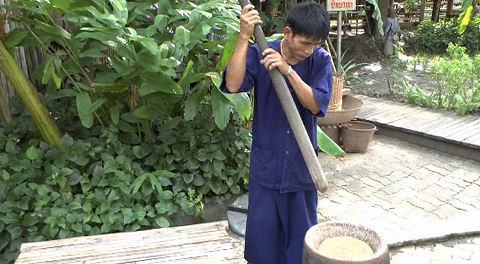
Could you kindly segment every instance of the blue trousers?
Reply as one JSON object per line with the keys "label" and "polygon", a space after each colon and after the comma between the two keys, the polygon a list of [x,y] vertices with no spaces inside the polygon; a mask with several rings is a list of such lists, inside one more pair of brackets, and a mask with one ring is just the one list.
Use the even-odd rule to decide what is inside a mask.
{"label": "blue trousers", "polygon": [[316,211],[318,199],[316,191],[297,192],[281,193],[277,190],[271,189],[249,182],[249,200],[246,229],[245,248],[244,257],[249,263],[258,264],[301,264],[302,260],[304,237],[307,230],[313,225],[317,224],[317,216]]}

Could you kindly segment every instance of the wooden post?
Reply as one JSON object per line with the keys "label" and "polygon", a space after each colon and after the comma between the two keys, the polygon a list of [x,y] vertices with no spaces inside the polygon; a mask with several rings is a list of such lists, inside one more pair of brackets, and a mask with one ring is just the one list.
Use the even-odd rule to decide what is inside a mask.
{"label": "wooden post", "polygon": [[342,29],[342,16],[341,11],[338,11],[337,14],[337,53],[336,51],[337,57],[337,70],[340,71],[342,70],[341,65],[341,57],[342,59],[341,52],[341,47]]}
{"label": "wooden post", "polygon": [[432,22],[436,22],[435,23],[439,21],[440,12],[441,4],[441,0],[434,0],[432,12]]}
{"label": "wooden post", "polygon": [[425,12],[425,6],[426,0],[421,0],[420,11],[419,18],[419,22],[422,22],[424,20]]}
{"label": "wooden post", "polygon": [[[305,162],[317,190],[324,193],[327,189],[328,184],[326,179],[324,173],[304,125],[292,96],[289,90],[284,77],[277,69],[274,69],[269,71],[275,90],[297,142]],[[262,52],[269,47],[262,30],[261,25],[257,24],[255,27],[255,40],[259,47],[261,52]],[[249,4],[249,0],[239,0],[242,7]]]}
{"label": "wooden post", "polygon": [[453,0],[447,0],[447,4],[446,17],[449,18],[453,16],[452,12],[453,4]]}

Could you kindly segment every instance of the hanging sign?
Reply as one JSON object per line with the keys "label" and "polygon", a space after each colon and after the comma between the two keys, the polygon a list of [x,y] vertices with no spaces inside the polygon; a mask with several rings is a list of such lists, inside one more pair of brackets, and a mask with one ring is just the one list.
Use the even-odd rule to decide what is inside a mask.
{"label": "hanging sign", "polygon": [[327,0],[327,2],[326,7],[327,11],[342,11],[355,10],[356,8],[356,0]]}

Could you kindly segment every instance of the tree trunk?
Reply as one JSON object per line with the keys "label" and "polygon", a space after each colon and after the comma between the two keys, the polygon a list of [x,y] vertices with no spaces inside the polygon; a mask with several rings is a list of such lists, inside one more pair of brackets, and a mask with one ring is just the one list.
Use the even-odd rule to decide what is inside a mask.
{"label": "tree trunk", "polygon": [[446,16],[447,18],[451,18],[453,16],[452,12],[453,4],[453,0],[447,0],[447,5]]}
{"label": "tree trunk", "polygon": [[7,50],[2,42],[0,42],[0,68],[3,72],[14,88],[16,93],[21,99],[30,113],[34,121],[44,140],[48,143],[62,150],[66,150],[61,144],[61,135],[59,130],[55,124],[44,104],[40,99],[37,92],[30,81],[27,78],[14,59]]}
{"label": "tree trunk", "polygon": [[419,22],[422,22],[424,20],[425,12],[425,4],[426,0],[421,0],[420,11],[419,18]]}
{"label": "tree trunk", "polygon": [[432,22],[433,22],[437,23],[439,20],[441,4],[441,0],[434,0],[432,14]]}

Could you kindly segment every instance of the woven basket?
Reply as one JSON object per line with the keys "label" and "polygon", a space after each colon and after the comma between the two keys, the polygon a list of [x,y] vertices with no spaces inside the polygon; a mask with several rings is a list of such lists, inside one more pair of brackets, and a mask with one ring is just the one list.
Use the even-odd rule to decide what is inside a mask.
{"label": "woven basket", "polygon": [[333,111],[338,111],[342,110],[342,106],[343,86],[344,78],[340,75],[335,74],[333,77],[332,94],[330,101],[328,110]]}
{"label": "woven basket", "polygon": [[342,124],[341,135],[341,139],[343,143],[345,152],[349,152],[367,152],[366,151],[375,131],[377,130],[376,126],[373,123],[361,121],[350,121],[350,122]]}

